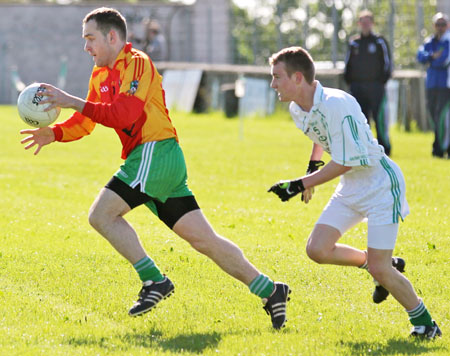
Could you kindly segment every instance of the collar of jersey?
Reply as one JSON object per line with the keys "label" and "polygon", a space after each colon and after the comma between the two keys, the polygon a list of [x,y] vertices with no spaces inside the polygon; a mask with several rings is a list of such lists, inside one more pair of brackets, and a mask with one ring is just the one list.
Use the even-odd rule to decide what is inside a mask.
{"label": "collar of jersey", "polygon": [[300,114],[307,115],[311,113],[317,105],[318,105],[322,102],[323,94],[323,88],[320,82],[318,80],[317,83],[316,88],[315,90],[313,100],[313,105],[310,111],[308,112],[304,111],[297,103],[293,102],[293,103],[295,106],[300,112]]}
{"label": "collar of jersey", "polygon": [[323,98],[323,88],[320,82],[318,80],[315,90],[313,100],[313,106],[309,112],[304,111],[297,103],[293,102],[292,103],[294,106],[294,111],[297,118],[297,123],[302,126],[297,126],[306,134],[308,127],[311,115],[310,115],[318,105],[322,102]]}
{"label": "collar of jersey", "polygon": [[126,57],[129,52],[130,52],[132,48],[132,44],[129,42],[126,43],[126,44],[119,53],[115,62],[113,69],[117,69],[116,68],[121,61],[126,61]]}

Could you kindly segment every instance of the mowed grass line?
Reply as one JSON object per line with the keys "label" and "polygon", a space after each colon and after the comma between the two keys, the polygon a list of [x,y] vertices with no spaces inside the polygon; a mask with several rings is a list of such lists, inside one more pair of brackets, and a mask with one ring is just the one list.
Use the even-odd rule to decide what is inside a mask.
{"label": "mowed grass line", "polygon": [[[319,187],[311,204],[305,205],[298,199],[284,204],[265,191],[275,181],[304,174],[309,157],[311,143],[285,115],[268,119],[247,119],[244,124],[244,139],[239,141],[239,123],[216,114],[200,115],[174,113],[172,117],[178,131],[188,166],[189,184],[206,215],[218,232],[236,242],[259,269],[277,280],[288,282],[293,290],[286,328],[279,332],[273,331],[258,299],[250,294],[247,288],[227,275],[170,231],[142,206],[126,216],[138,232],[147,251],[176,285],[175,294],[150,313],[141,318],[131,318],[126,314],[140,288],[136,272],[89,225],[87,219],[88,210],[96,195],[120,165],[120,143],[114,132],[99,126],[92,135],[76,142],[46,146],[37,157],[23,149],[18,131],[26,127],[17,116],[15,107],[0,107],[0,118],[4,124],[0,160],[0,355],[195,355],[446,355],[450,353],[449,276],[450,237],[448,220],[450,183],[448,179],[450,161],[432,159],[430,154],[432,135],[392,130],[393,156],[405,173],[411,214],[401,226],[396,252],[407,260],[406,274],[413,283],[441,327],[445,337],[433,342],[419,342],[407,338],[410,326],[404,311],[391,297],[379,306],[371,303],[372,281],[368,274],[358,269],[316,265],[308,259],[304,251],[308,235],[338,181]],[[359,225],[347,233],[342,242],[364,248],[366,227]]]}

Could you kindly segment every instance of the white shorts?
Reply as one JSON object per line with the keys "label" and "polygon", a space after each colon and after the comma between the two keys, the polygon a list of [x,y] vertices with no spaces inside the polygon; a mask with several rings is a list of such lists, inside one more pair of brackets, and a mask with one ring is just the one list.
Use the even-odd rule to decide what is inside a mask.
{"label": "white shorts", "polygon": [[[343,204],[338,200],[334,200],[332,199],[323,211],[316,224],[322,224],[331,226],[337,229],[341,234],[341,235],[354,226],[365,219],[362,215]],[[368,225],[368,239],[367,246],[374,249],[393,250],[396,242],[399,224],[397,223],[390,223],[392,224],[378,225]]]}
{"label": "white shorts", "polygon": [[405,196],[405,182],[400,168],[388,157],[384,157],[379,163],[370,167],[353,169],[342,176],[339,185],[316,223],[331,226],[339,230],[341,234],[366,218],[368,222],[368,247],[383,249],[394,249],[398,228],[398,222],[409,214],[409,208]]}

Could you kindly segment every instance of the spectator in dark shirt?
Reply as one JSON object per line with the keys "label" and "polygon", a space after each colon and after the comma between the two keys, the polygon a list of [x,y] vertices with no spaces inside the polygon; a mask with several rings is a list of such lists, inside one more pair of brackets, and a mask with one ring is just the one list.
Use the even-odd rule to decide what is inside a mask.
{"label": "spectator in dark shirt", "polygon": [[352,37],[349,43],[344,76],[345,80],[350,87],[350,92],[357,100],[364,114],[369,121],[371,116],[375,122],[378,142],[383,146],[386,154],[390,156],[391,150],[391,146],[389,136],[389,119],[387,113],[387,102],[385,92],[385,84],[391,76],[392,68],[391,57],[389,47],[387,41],[381,36],[373,33],[374,18],[372,12],[365,10],[359,14],[359,20],[360,34]]}
{"label": "spectator in dark shirt", "polygon": [[144,42],[143,50],[150,56],[153,61],[163,61],[167,60],[167,47],[166,40],[164,36],[161,31],[159,23],[155,20],[150,20],[146,25],[146,36]]}

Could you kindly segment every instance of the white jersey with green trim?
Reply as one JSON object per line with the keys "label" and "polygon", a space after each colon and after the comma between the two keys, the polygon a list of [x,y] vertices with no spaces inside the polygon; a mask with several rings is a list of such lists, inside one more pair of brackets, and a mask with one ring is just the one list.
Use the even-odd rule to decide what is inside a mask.
{"label": "white jersey with green trim", "polygon": [[305,112],[297,103],[291,102],[289,107],[290,113],[296,125],[300,129],[315,143],[320,145],[324,150],[330,154],[333,161],[341,165],[354,167],[361,166],[374,166],[384,155],[384,149],[373,136],[366,119],[356,99],[342,90],[324,87],[317,81],[316,91],[315,89],[313,106],[309,112]]}
{"label": "white jersey with green trim", "polygon": [[[409,213],[409,209],[405,194],[405,183],[403,175],[399,167],[385,155],[384,149],[373,136],[366,119],[357,101],[350,95],[341,90],[324,87],[317,81],[313,105],[310,111],[306,113],[296,102],[291,102],[289,109],[296,126],[300,129],[315,143],[319,145],[331,155],[333,162],[353,168],[342,175],[330,202],[337,200],[352,209],[359,218],[368,218],[368,225],[381,225],[397,223]],[[333,226],[333,222],[325,219],[320,222]],[[338,211],[333,211],[328,216],[340,216]]]}

